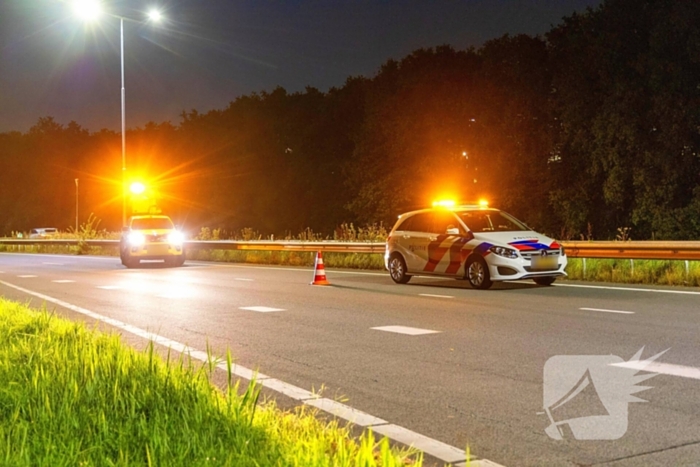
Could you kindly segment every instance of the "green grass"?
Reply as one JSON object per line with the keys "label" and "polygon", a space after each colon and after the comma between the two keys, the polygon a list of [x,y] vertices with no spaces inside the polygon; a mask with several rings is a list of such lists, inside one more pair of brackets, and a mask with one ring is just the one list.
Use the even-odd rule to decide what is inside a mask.
{"label": "green grass", "polygon": [[[188,251],[187,258],[193,260],[227,262],[275,265],[299,266],[310,267],[314,266],[316,253],[312,252],[266,251],[240,250],[197,250],[199,251]],[[360,269],[384,269],[383,254],[349,253],[323,253],[324,267]]]}
{"label": "green grass", "polygon": [[688,270],[685,261],[639,260],[586,259],[584,272],[584,260],[570,258],[567,269],[569,279],[578,280],[636,284],[650,284],[684,286],[700,286],[700,261],[688,261]]}
{"label": "green grass", "polygon": [[[252,384],[243,392],[228,372],[228,385],[222,391],[209,381],[216,361],[198,366],[184,358],[162,360],[151,346],[144,352],[139,352],[121,343],[119,335],[99,333],[46,312],[35,312],[22,305],[0,299],[0,459],[0,465],[25,466],[380,466],[422,465],[422,454],[392,449],[386,439],[377,442],[370,432],[364,432],[359,440],[352,437],[349,428],[339,426],[337,422],[322,422],[307,407],[283,412],[272,401],[258,402],[259,386]],[[226,361],[231,368],[230,354]]]}

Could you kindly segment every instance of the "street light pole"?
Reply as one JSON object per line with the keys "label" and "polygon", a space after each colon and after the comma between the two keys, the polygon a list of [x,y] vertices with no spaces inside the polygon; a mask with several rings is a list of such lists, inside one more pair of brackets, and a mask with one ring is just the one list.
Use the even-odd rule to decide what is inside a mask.
{"label": "street light pole", "polygon": [[77,178],[75,179],[76,193],[76,212],[75,229],[75,233],[78,234],[79,222],[79,196],[78,198],[79,192],[79,179]]}
{"label": "street light pole", "polygon": [[125,98],[124,47],[124,23],[123,18],[120,17],[120,38],[121,60],[121,122],[122,144],[122,226],[126,226],[126,140],[125,117]]}
{"label": "street light pole", "polygon": [[[119,16],[120,22],[120,44],[121,66],[121,125],[122,149],[122,226],[126,225],[127,190],[126,185],[126,135],[125,112],[125,79],[124,64],[125,60],[124,47],[124,17]],[[94,19],[101,14],[100,0],[73,0],[73,7],[75,12],[86,19]],[[157,22],[161,20],[161,13],[154,8],[148,13],[148,17],[153,21]]]}

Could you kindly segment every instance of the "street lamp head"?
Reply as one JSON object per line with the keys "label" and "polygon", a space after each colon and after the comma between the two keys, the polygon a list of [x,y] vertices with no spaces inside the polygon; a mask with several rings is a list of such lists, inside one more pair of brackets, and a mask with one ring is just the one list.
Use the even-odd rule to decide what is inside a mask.
{"label": "street lamp head", "polygon": [[152,21],[156,22],[160,22],[162,19],[162,15],[159,11],[155,9],[151,9],[148,13],[148,18]]}
{"label": "street lamp head", "polygon": [[102,6],[99,0],[73,0],[72,4],[73,10],[76,15],[88,21],[94,20],[99,17],[102,12]]}

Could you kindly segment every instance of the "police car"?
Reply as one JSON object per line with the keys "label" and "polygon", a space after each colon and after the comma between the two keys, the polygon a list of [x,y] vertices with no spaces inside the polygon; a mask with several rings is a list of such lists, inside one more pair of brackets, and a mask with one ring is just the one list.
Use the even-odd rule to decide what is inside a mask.
{"label": "police car", "polygon": [[185,258],[184,234],[176,229],[171,219],[164,215],[137,215],[129,218],[128,225],[123,228],[120,243],[120,256],[122,264],[129,268],[137,267],[142,260],[162,260],[167,266],[183,266]]}
{"label": "police car", "polygon": [[567,260],[564,249],[555,240],[536,232],[506,212],[491,208],[486,204],[456,206],[450,203],[442,203],[427,209],[410,212],[400,215],[386,242],[385,266],[394,282],[403,284],[408,282],[413,275],[436,275],[468,280],[473,288],[488,289],[494,281],[530,279],[541,285],[551,285],[557,277],[566,276],[565,271]]}

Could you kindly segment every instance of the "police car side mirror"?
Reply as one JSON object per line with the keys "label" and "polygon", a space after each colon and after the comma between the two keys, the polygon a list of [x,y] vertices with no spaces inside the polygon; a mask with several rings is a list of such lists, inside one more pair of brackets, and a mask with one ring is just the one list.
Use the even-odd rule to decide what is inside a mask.
{"label": "police car side mirror", "polygon": [[446,234],[451,235],[459,235],[460,233],[459,228],[449,228],[446,230]]}

